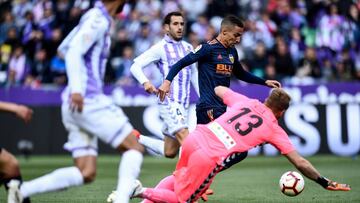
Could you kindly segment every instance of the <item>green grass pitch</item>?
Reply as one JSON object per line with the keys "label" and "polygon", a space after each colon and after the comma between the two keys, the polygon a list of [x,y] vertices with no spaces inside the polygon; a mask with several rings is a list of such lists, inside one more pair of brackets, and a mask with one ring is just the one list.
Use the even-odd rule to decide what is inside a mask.
{"label": "green grass pitch", "polygon": [[[342,157],[328,156],[314,156],[308,158],[323,175],[338,181],[347,183],[352,186],[352,191],[348,192],[336,192],[326,191],[317,184],[305,177],[305,189],[299,196],[293,197],[288,197],[282,194],[279,189],[278,184],[279,179],[283,172],[296,169],[283,157],[267,157],[259,156],[257,157],[249,157],[244,161],[217,176],[211,188],[215,191],[215,194],[209,198],[209,202],[220,203],[261,202],[296,202],[300,203],[307,202],[319,202],[327,203],[331,202],[335,203],[342,202],[360,202],[360,158],[354,159]],[[105,202],[106,197],[116,184],[117,178],[117,170],[120,156],[109,155],[100,155],[98,162],[97,180],[93,183],[82,187],[72,188],[65,191],[43,194],[32,197],[32,203],[100,203]],[[24,179],[27,180],[49,172],[59,167],[67,166],[72,164],[71,156],[35,156],[26,161],[20,158],[21,167]],[[170,174],[175,167],[176,161],[163,158],[145,157],[140,178],[144,186],[154,186],[161,178]],[[0,202],[6,202],[6,194],[2,188],[0,191]],[[132,203],[142,201],[139,199],[131,200]]]}

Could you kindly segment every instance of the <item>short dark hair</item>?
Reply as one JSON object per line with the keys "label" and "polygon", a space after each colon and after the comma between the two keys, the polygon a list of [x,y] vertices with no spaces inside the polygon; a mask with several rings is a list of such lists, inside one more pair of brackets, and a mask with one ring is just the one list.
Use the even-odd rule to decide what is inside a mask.
{"label": "short dark hair", "polygon": [[234,15],[229,15],[225,17],[224,18],[221,23],[221,29],[226,26],[237,26],[243,28],[244,28],[244,24],[243,20],[238,17]]}
{"label": "short dark hair", "polygon": [[184,18],[183,14],[181,12],[177,11],[174,11],[169,13],[164,17],[163,21],[163,25],[168,24],[172,23],[171,22],[171,17],[174,16],[180,16]]}

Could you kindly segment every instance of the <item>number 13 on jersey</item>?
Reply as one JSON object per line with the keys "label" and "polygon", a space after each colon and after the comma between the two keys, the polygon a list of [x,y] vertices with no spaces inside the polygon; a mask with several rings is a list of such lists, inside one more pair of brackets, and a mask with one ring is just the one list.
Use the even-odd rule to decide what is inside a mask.
{"label": "number 13 on jersey", "polygon": [[[242,108],[240,112],[234,116],[230,118],[227,122],[229,124],[234,123],[232,122],[237,121],[234,126],[235,130],[242,136],[246,136],[248,134],[254,129],[252,128],[256,128],[262,125],[263,121],[264,120],[260,117],[254,114],[252,114],[251,110],[248,108]],[[245,122],[243,121],[242,120],[242,119],[246,120]],[[243,118],[246,116],[248,118]]]}

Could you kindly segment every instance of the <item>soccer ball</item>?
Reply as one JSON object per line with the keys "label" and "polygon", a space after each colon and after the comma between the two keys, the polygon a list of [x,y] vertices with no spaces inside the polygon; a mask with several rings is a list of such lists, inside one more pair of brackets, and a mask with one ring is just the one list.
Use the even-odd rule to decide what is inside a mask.
{"label": "soccer ball", "polygon": [[285,172],[281,177],[279,183],[280,189],[282,193],[288,196],[296,196],[301,193],[304,189],[304,183],[305,183],[303,178],[298,172],[292,171],[287,171],[289,172]]}

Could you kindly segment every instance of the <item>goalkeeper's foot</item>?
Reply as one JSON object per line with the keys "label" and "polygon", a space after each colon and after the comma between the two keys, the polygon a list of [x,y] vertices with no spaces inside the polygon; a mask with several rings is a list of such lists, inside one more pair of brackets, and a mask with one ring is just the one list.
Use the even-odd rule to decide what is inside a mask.
{"label": "goalkeeper's foot", "polygon": [[330,181],[330,182],[326,189],[328,190],[335,191],[350,191],[351,189],[350,185],[346,184],[339,183],[332,181]]}

